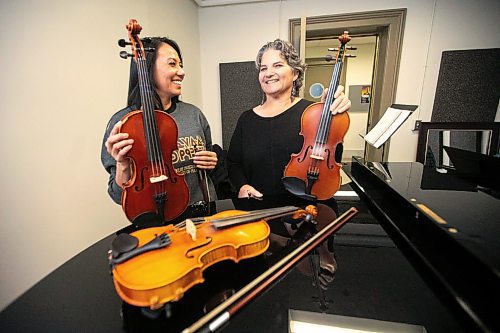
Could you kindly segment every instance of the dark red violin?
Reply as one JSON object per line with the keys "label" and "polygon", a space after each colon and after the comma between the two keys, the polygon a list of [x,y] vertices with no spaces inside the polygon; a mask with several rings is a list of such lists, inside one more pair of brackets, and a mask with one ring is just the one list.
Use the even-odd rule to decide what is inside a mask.
{"label": "dark red violin", "polygon": [[304,136],[304,144],[299,154],[292,154],[290,161],[284,171],[283,183],[290,192],[299,196],[317,200],[325,200],[331,198],[339,189],[341,182],[340,172],[341,164],[335,160],[335,152],[348,130],[350,121],[347,111],[333,116],[329,108],[335,99],[334,94],[339,84],[345,55],[346,43],[351,39],[346,30],[339,38],[340,43],[327,95],[324,102],[311,104],[302,114],[300,135]]}
{"label": "dark red violin", "polygon": [[144,213],[155,213],[164,221],[169,221],[179,216],[187,207],[189,200],[189,190],[184,177],[176,173],[172,163],[172,152],[177,149],[178,131],[175,120],[164,111],[154,110],[155,98],[153,85],[150,81],[146,61],[146,52],[151,50],[145,49],[141,40],[138,36],[142,28],[136,20],[131,19],[127,27],[130,42],[137,67],[142,105],[141,109],[127,114],[122,120],[121,132],[129,134],[129,138],[134,139],[134,144],[128,155],[132,164],[132,177],[124,186],[122,197],[122,207],[128,219],[132,221]]}

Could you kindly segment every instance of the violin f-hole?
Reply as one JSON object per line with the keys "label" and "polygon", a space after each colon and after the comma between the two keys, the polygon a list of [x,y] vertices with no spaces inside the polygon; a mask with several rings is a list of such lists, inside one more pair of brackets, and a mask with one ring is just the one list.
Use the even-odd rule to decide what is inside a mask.
{"label": "violin f-hole", "polygon": [[309,145],[304,152],[305,153],[301,156],[303,157],[298,157],[297,160],[298,163],[301,163],[306,159],[308,152],[312,147],[313,146]]}
{"label": "violin f-hole", "polygon": [[171,170],[168,164],[166,163],[165,162],[164,166],[167,171],[168,175],[167,177],[170,182],[172,183],[176,183],[177,181],[177,177],[171,175],[176,175],[176,173],[175,172],[171,172]]}
{"label": "violin f-hole", "polygon": [[325,149],[325,152],[327,155],[326,161],[328,169],[332,170],[333,169],[335,165],[330,162],[331,153],[330,149]]}
{"label": "violin f-hole", "polygon": [[145,167],[141,169],[140,176],[140,186],[135,186],[134,189],[138,192],[142,191],[144,188],[144,184],[145,174],[148,170],[148,167]]}
{"label": "violin f-hole", "polygon": [[185,256],[190,259],[194,258],[194,256],[190,254],[190,252],[203,247],[211,243],[212,241],[212,237],[207,236],[204,243],[192,248],[188,249],[186,252]]}

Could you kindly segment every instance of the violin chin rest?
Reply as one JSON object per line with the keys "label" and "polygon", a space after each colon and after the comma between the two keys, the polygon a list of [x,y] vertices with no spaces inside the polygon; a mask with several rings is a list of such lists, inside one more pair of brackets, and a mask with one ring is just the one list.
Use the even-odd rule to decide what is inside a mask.
{"label": "violin chin rest", "polygon": [[139,242],[137,238],[131,235],[126,233],[121,233],[123,234],[118,235],[113,241],[111,245],[112,254],[113,258],[117,258],[120,255],[127,252],[134,250],[137,246]]}
{"label": "violin chin rest", "polygon": [[286,190],[290,192],[292,194],[303,199],[310,201],[316,201],[316,196],[309,194],[306,193],[306,184],[302,179],[294,177],[283,177],[282,182]]}

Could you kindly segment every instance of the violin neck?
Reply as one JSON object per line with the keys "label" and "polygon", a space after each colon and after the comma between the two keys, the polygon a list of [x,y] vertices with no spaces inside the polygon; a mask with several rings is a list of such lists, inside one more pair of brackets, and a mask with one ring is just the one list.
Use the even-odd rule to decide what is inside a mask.
{"label": "violin neck", "polygon": [[211,220],[210,221],[216,228],[221,229],[238,225],[248,223],[277,218],[294,214],[299,208],[292,206],[286,206],[284,207],[252,211],[247,214]]}
{"label": "violin neck", "polygon": [[334,67],[333,69],[332,76],[327,94],[324,103],[320,122],[320,126],[316,134],[316,142],[321,144],[325,143],[328,137],[329,131],[333,116],[331,112],[330,113],[330,108],[334,100],[335,100],[334,95],[339,85],[341,75],[343,66],[343,62],[345,49],[345,44],[342,44],[339,49]]}
{"label": "violin neck", "polygon": [[162,160],[159,133],[154,110],[155,106],[155,92],[149,77],[145,58],[140,57],[137,61],[139,84],[143,114],[143,118],[144,132],[147,146],[148,160],[152,162],[161,162]]}
{"label": "violin neck", "polygon": [[336,60],[336,62],[333,69],[332,76],[328,91],[325,100],[323,112],[327,113],[328,114],[330,110],[329,110],[331,105],[335,99],[334,96],[335,92],[337,89],[339,85],[341,75],[343,66],[343,63],[342,58]]}

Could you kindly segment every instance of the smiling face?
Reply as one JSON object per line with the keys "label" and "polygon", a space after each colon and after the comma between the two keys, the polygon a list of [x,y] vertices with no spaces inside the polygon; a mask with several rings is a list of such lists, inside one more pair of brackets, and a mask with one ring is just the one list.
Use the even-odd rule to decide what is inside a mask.
{"label": "smiling face", "polygon": [[182,82],[185,76],[185,74],[178,54],[172,46],[162,43],[157,49],[156,61],[154,65],[154,70],[153,75],[157,92],[161,99],[164,106],[167,106],[172,98],[181,94]]}
{"label": "smiling face", "polygon": [[282,56],[279,50],[269,49],[263,53],[259,71],[259,81],[262,89],[267,96],[271,96],[276,98],[283,95],[284,96],[290,97],[292,89],[293,81],[297,79],[298,75]]}

